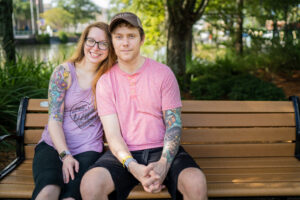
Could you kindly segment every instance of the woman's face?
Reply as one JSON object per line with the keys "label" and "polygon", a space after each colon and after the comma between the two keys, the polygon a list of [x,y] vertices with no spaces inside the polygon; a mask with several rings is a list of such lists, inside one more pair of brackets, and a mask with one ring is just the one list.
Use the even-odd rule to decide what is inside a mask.
{"label": "woman's face", "polygon": [[100,63],[107,58],[109,50],[109,44],[108,40],[104,31],[96,27],[92,27],[94,28],[91,28],[85,40],[84,49],[84,53],[86,61],[94,64],[98,64]]}

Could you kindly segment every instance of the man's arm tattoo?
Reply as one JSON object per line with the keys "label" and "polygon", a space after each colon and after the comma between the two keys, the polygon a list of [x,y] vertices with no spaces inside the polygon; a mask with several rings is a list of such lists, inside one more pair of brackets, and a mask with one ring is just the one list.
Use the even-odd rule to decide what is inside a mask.
{"label": "man's arm tattoo", "polygon": [[53,73],[50,80],[48,93],[49,105],[49,120],[52,119],[56,121],[62,122],[63,120],[63,101],[64,103],[65,92],[68,86],[67,82],[69,77],[70,72],[66,70],[64,66],[60,65]]}
{"label": "man's arm tattoo", "polygon": [[174,158],[177,153],[180,143],[181,133],[182,122],[181,121],[181,111],[180,107],[175,109],[167,110],[164,113],[164,120],[166,128],[166,131],[164,139],[164,146],[162,154],[162,156],[166,158],[168,163],[171,164]]}

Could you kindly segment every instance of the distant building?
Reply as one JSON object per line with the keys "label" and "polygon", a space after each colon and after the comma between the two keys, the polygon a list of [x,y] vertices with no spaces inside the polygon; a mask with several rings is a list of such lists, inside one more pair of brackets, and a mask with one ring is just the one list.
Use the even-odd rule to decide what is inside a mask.
{"label": "distant building", "polygon": [[18,18],[18,13],[13,13],[13,17],[14,31],[15,38],[26,38],[33,37],[35,33],[37,33],[39,28],[39,24],[37,23],[39,19],[39,15],[44,12],[44,9],[43,0],[23,0],[23,2],[29,2],[30,6],[30,11],[28,11],[30,15],[30,16],[29,20],[28,18],[22,19]]}

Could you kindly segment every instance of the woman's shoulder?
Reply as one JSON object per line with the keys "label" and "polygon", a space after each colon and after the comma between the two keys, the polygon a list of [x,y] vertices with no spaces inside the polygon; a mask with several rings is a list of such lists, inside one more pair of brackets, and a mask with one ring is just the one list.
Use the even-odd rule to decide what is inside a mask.
{"label": "woman's shoulder", "polygon": [[66,82],[66,89],[68,89],[70,87],[72,78],[71,77],[70,67],[68,63],[66,62],[67,63],[62,63],[55,67],[54,71],[53,72],[51,77],[51,81],[57,82],[61,82],[65,84]]}
{"label": "woman's shoulder", "polygon": [[56,66],[54,70],[55,71],[61,70],[60,71],[62,70],[65,71],[69,71],[70,73],[70,67],[68,62],[63,62],[65,63],[62,63]]}

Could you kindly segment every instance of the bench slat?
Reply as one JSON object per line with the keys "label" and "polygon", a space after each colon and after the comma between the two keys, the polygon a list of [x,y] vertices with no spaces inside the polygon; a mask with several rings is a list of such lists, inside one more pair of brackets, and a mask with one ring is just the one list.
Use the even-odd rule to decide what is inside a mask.
{"label": "bench slat", "polygon": [[[277,157],[282,156],[291,156],[294,154],[295,144],[291,143],[278,143],[276,144],[219,144],[209,145],[203,144],[205,145],[182,145],[185,149],[193,158],[210,157],[264,157],[273,156]],[[25,155],[26,159],[33,159],[35,145],[26,145],[25,148]]]}
{"label": "bench slat", "polygon": [[[295,176],[295,174],[275,174],[277,175],[271,174],[232,174],[228,175],[218,174],[206,174],[208,184],[209,183],[240,183],[254,183],[259,182],[263,183],[268,182],[299,182],[300,180],[300,176]],[[31,176],[17,176],[12,175],[5,177],[1,182],[1,184],[30,184],[34,185],[33,177]]]}
{"label": "bench slat", "polygon": [[264,183],[259,182],[255,183],[209,183],[208,186],[208,196],[211,197],[211,196],[216,197],[242,197],[257,196],[255,197],[264,196],[299,196],[300,194],[300,184],[296,182],[288,182],[268,183]]}
{"label": "bench slat", "polygon": [[[232,170],[243,168],[252,168],[256,169],[261,168],[268,168],[268,170],[272,168],[284,168],[282,167],[291,168],[299,168],[300,170],[300,162],[294,157],[252,157],[248,158],[199,158],[195,159],[195,160],[199,166],[203,169],[234,169]],[[30,160],[26,160],[16,169],[25,170],[32,170],[32,161],[30,158]]]}
{"label": "bench slat", "polygon": [[[31,185],[25,184],[0,184],[0,196],[4,198],[25,198],[30,199],[32,194],[33,188],[34,190],[34,185],[30,184]],[[170,198],[170,196],[165,188],[162,193],[157,194],[145,193],[143,192],[143,188],[140,186],[136,186],[134,190],[129,194],[128,199],[133,199],[152,198]]]}
{"label": "bench slat", "polygon": [[30,184],[0,184],[0,197],[3,198],[25,198],[30,199],[32,194],[33,188],[34,190],[34,185]]}
{"label": "bench slat", "polygon": [[[233,169],[223,168],[202,168],[202,169],[206,175],[249,175],[274,174],[294,174],[292,175],[299,173],[300,175],[300,168],[298,167],[277,167],[272,168],[268,167],[269,168],[237,168]],[[32,170],[27,169],[19,169],[19,168],[10,173],[10,176],[17,176],[15,177],[22,176],[27,176],[32,177],[33,173],[32,174]]]}
{"label": "bench slat", "polygon": [[[182,102],[183,106],[182,111],[185,112],[227,112],[225,113],[232,112],[262,112],[294,112],[294,110],[292,102],[286,101],[211,101],[213,100],[207,101],[203,100],[199,101],[186,100]],[[40,111],[47,112],[49,108],[45,107],[41,107],[40,104],[42,102],[49,101],[46,99],[30,99],[27,110],[31,112],[36,112]]]}
{"label": "bench slat", "polygon": [[298,173],[300,174],[300,168],[298,167],[276,167],[272,168],[268,167],[266,168],[222,168],[202,168],[202,169],[206,175],[246,175],[255,174],[259,175],[264,174],[294,174],[294,175]]}
{"label": "bench slat", "polygon": [[295,144],[283,144],[277,143],[279,144],[226,144],[204,145],[182,145],[185,149],[193,158],[210,157],[261,157],[276,156],[274,157],[281,156],[291,156],[294,154]]}
{"label": "bench slat", "polygon": [[32,177],[33,173],[32,174],[32,170],[17,169],[15,170],[13,170],[10,174],[10,176],[28,176]]}
{"label": "bench slat", "polygon": [[[296,132],[295,128],[286,127],[278,128],[273,128],[266,127],[262,128],[225,128],[227,129],[221,128],[209,128],[187,129],[183,129],[182,134],[181,143],[186,144],[192,144],[215,143],[238,143],[242,142],[243,143],[248,142],[246,143],[253,142],[269,142],[288,141],[295,140]],[[24,140],[25,144],[35,144],[39,142],[43,129],[34,129],[30,130],[26,130],[25,133]]]}
{"label": "bench slat", "polygon": [[42,133],[44,129],[33,129],[31,130],[25,130],[24,139],[24,143],[27,144],[36,144],[40,141]]}
{"label": "bench slat", "polygon": [[218,113],[223,112],[227,113],[238,112],[242,113],[249,112],[259,113],[264,112],[288,112],[292,113],[294,112],[293,103],[289,101],[215,101],[211,100],[207,101],[202,101],[204,100],[198,101],[186,100],[182,102],[183,106],[182,111],[185,112],[214,112]]}
{"label": "bench slat", "polygon": [[[256,183],[208,183],[208,197],[235,197],[258,196],[295,196],[300,195],[300,184],[295,182],[290,182],[268,183],[261,183]],[[3,198],[30,198],[33,190],[33,185],[0,184],[0,196]],[[150,194],[146,194],[141,191],[143,190],[134,190],[137,192],[132,192],[129,197],[129,199],[138,199],[145,198],[145,195],[152,195]],[[168,198],[167,192],[156,194],[157,195],[163,195],[158,198]],[[135,197],[132,195],[137,195]]]}
{"label": "bench slat", "polygon": [[300,162],[294,157],[256,157],[252,158],[251,157],[247,158],[201,158],[195,159],[198,165],[202,168],[233,168],[231,169],[240,168],[268,168],[289,167],[299,167],[300,169]]}
{"label": "bench slat", "polygon": [[206,177],[207,177],[207,181],[211,183],[224,182],[242,183],[246,183],[265,182],[299,182],[300,180],[300,176],[295,176],[295,174],[275,174],[277,175],[271,174],[262,174],[256,175],[258,174],[238,175],[234,174],[230,175],[220,175],[222,174],[215,175],[207,174]]}
{"label": "bench slat", "polygon": [[45,103],[43,102],[48,102],[48,99],[29,99],[27,110],[27,111],[32,112],[48,112],[48,107],[41,106],[41,101],[43,105]]}
{"label": "bench slat", "polygon": [[30,184],[34,185],[34,181],[32,176],[15,176],[9,175],[11,176],[6,176],[5,178],[1,180],[1,184]]}
{"label": "bench slat", "polygon": [[[282,127],[295,126],[295,117],[293,113],[281,114],[276,113],[274,114],[215,114],[182,114],[183,127]],[[39,113],[30,113],[26,115],[26,120],[25,127],[44,127],[48,120],[48,114],[46,113],[43,114]]]}
{"label": "bench slat", "polygon": [[182,119],[183,127],[241,127],[286,127],[290,126],[295,127],[295,115],[292,113],[280,114],[276,113],[274,114],[182,114]]}
{"label": "bench slat", "polygon": [[47,124],[48,120],[48,114],[46,113],[28,113],[26,116],[25,127],[42,127],[42,128]]}
{"label": "bench slat", "polygon": [[32,164],[33,160],[31,159],[29,160],[26,161],[28,162],[24,162],[19,166],[17,168],[18,171],[19,169],[22,170],[32,170]]}
{"label": "bench slat", "polygon": [[214,143],[244,143],[265,142],[269,142],[288,141],[295,140],[296,134],[296,129],[288,127],[272,128],[267,127],[265,128],[208,128],[186,129],[182,129],[182,133],[181,144],[193,144]]}

